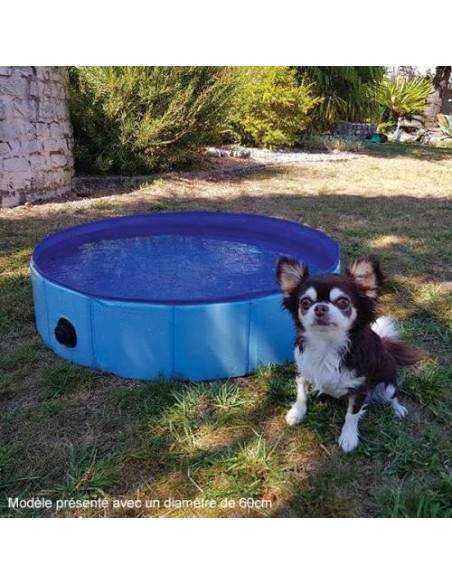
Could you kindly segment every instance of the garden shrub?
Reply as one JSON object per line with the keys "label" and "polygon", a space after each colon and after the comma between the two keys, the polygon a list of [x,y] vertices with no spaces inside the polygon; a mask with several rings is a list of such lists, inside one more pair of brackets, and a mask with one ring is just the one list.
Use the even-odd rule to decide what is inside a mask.
{"label": "garden shrub", "polygon": [[231,133],[236,140],[249,145],[272,147],[279,146],[289,146],[294,144],[308,123],[310,113],[319,102],[312,94],[310,85],[303,83],[298,83],[296,77],[296,71],[288,67],[243,67],[235,70],[232,75],[237,86],[233,103],[233,109],[229,122]]}
{"label": "garden shrub", "polygon": [[319,105],[314,112],[308,130],[313,133],[329,129],[335,122],[342,121],[358,122],[375,121],[379,118],[379,106],[375,98],[375,92],[376,88],[383,78],[386,68],[379,66],[300,66],[295,68],[297,75],[297,79],[302,82],[311,84],[314,95],[321,99]]}
{"label": "garden shrub", "polygon": [[379,133],[385,135],[389,134],[393,132],[396,126],[396,121],[394,120],[386,120],[388,121],[383,121],[378,124],[376,129],[377,133]]}
{"label": "garden shrub", "polygon": [[432,91],[432,84],[429,78],[417,77],[411,79],[400,77],[393,79],[384,79],[378,86],[376,90],[376,100],[381,108],[381,122],[395,122],[401,117],[417,115],[423,115],[424,110],[429,96]]}
{"label": "garden shrub", "polygon": [[132,174],[186,167],[199,157],[200,145],[220,142],[224,131],[234,91],[233,78],[226,67],[73,67],[70,71],[69,101],[75,141],[75,164],[78,171],[89,173],[115,173]]}

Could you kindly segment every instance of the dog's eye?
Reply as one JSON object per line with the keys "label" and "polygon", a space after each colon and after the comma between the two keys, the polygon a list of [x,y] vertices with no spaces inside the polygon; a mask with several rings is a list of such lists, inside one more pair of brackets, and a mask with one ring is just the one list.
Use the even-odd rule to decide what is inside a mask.
{"label": "dog's eye", "polygon": [[342,297],[338,299],[337,298],[336,305],[337,305],[339,309],[344,310],[350,307],[350,302],[347,298],[343,297]]}
{"label": "dog's eye", "polygon": [[303,310],[308,310],[311,305],[312,305],[312,301],[309,298],[306,297],[302,299],[301,298],[300,305]]}

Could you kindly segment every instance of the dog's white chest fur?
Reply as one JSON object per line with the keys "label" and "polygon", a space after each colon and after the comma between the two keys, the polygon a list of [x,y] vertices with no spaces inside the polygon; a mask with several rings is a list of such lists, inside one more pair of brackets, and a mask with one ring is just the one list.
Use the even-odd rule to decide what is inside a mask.
{"label": "dog's white chest fur", "polygon": [[357,377],[356,372],[341,365],[341,359],[348,342],[347,336],[333,337],[322,332],[304,337],[303,352],[297,347],[295,351],[295,358],[299,374],[307,381],[313,385],[318,393],[326,393],[336,398],[343,397],[349,390],[357,387],[363,383],[365,377]]}

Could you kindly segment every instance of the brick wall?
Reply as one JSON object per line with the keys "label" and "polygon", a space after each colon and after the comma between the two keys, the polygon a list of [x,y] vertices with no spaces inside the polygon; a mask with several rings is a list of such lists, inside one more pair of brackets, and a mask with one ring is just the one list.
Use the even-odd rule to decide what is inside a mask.
{"label": "brick wall", "polygon": [[71,190],[73,171],[73,141],[67,102],[67,71],[65,67],[0,67],[0,207],[11,207],[32,200],[60,196]]}

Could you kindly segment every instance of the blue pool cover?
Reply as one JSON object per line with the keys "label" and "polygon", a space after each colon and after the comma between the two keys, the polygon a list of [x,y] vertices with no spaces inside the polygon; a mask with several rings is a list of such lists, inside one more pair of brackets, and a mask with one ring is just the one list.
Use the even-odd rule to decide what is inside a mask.
{"label": "blue pool cover", "polygon": [[241,375],[252,372],[260,364],[285,361],[291,358],[292,329],[287,315],[281,311],[279,290],[275,278],[275,267],[279,255],[288,255],[306,262],[313,273],[338,271],[339,267],[339,248],[336,242],[318,230],[289,221],[256,215],[200,212],[185,212],[127,216],[80,225],[56,233],[43,240],[34,250],[31,267],[37,326],[42,337],[58,354],[73,361],[131,378],[148,379],[159,375],[203,379]]}

